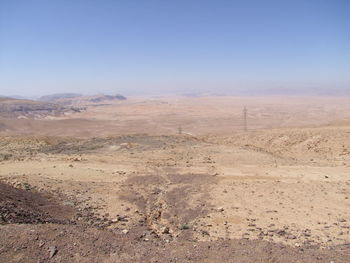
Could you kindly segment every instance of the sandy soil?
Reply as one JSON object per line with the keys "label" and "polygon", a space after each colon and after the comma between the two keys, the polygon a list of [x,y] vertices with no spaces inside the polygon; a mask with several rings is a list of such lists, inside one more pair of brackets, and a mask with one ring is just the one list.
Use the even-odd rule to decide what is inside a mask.
{"label": "sandy soil", "polygon": [[345,119],[331,124],[331,117],[327,126],[280,128],[218,134],[205,133],[201,136],[145,134],[141,135],[101,136],[92,138],[41,136],[2,136],[0,140],[0,199],[1,216],[0,262],[350,262],[350,126]]}

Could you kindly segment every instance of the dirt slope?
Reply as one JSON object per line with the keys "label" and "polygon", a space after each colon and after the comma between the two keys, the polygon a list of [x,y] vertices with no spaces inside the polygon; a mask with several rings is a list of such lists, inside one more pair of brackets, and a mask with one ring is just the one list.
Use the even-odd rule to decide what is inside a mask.
{"label": "dirt slope", "polygon": [[4,238],[0,239],[0,262],[329,262],[348,262],[350,255],[350,174],[349,157],[350,127],[342,125],[310,128],[265,130],[227,135],[208,135],[200,137],[185,135],[151,136],[143,134],[82,139],[61,137],[15,136],[0,137],[0,181],[0,204],[2,220],[0,231]]}

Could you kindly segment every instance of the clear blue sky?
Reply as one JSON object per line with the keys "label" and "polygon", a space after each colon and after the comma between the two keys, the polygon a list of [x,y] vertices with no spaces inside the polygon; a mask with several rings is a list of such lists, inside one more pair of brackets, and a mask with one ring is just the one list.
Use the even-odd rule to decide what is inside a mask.
{"label": "clear blue sky", "polygon": [[350,0],[233,0],[229,1],[219,0],[145,0],[141,1],[133,0],[55,0],[36,1],[0,0],[0,94],[40,95],[58,92],[75,92],[92,93],[96,92],[134,94],[156,94],[194,92],[233,92],[244,89],[319,89],[350,89]]}

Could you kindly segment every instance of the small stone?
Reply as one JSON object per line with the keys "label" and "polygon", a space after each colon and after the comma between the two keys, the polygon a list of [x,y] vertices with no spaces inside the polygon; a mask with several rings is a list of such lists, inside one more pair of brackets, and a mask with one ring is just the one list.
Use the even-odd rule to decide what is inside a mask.
{"label": "small stone", "polygon": [[224,210],[224,208],[222,207],[218,207],[217,210],[219,212],[223,212]]}
{"label": "small stone", "polygon": [[286,235],[286,231],[284,230],[281,230],[277,231],[277,234],[281,236],[282,236]]}
{"label": "small stone", "polygon": [[50,246],[49,249],[49,258],[51,258],[55,256],[57,252],[58,251],[56,246]]}
{"label": "small stone", "polygon": [[125,229],[123,230],[122,231],[123,234],[128,234],[129,230]]}
{"label": "small stone", "polygon": [[167,227],[162,227],[161,229],[161,233],[164,234],[168,234],[169,232],[169,228]]}

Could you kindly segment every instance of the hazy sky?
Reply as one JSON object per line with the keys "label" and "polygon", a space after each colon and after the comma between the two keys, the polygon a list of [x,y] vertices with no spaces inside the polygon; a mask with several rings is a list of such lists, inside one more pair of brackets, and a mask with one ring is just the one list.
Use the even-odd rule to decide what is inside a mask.
{"label": "hazy sky", "polygon": [[336,89],[350,89],[350,0],[227,0],[157,0],[119,0],[55,0],[34,1],[0,0],[0,94],[40,95],[61,92],[145,94],[187,93],[196,92],[228,93],[246,89]]}

